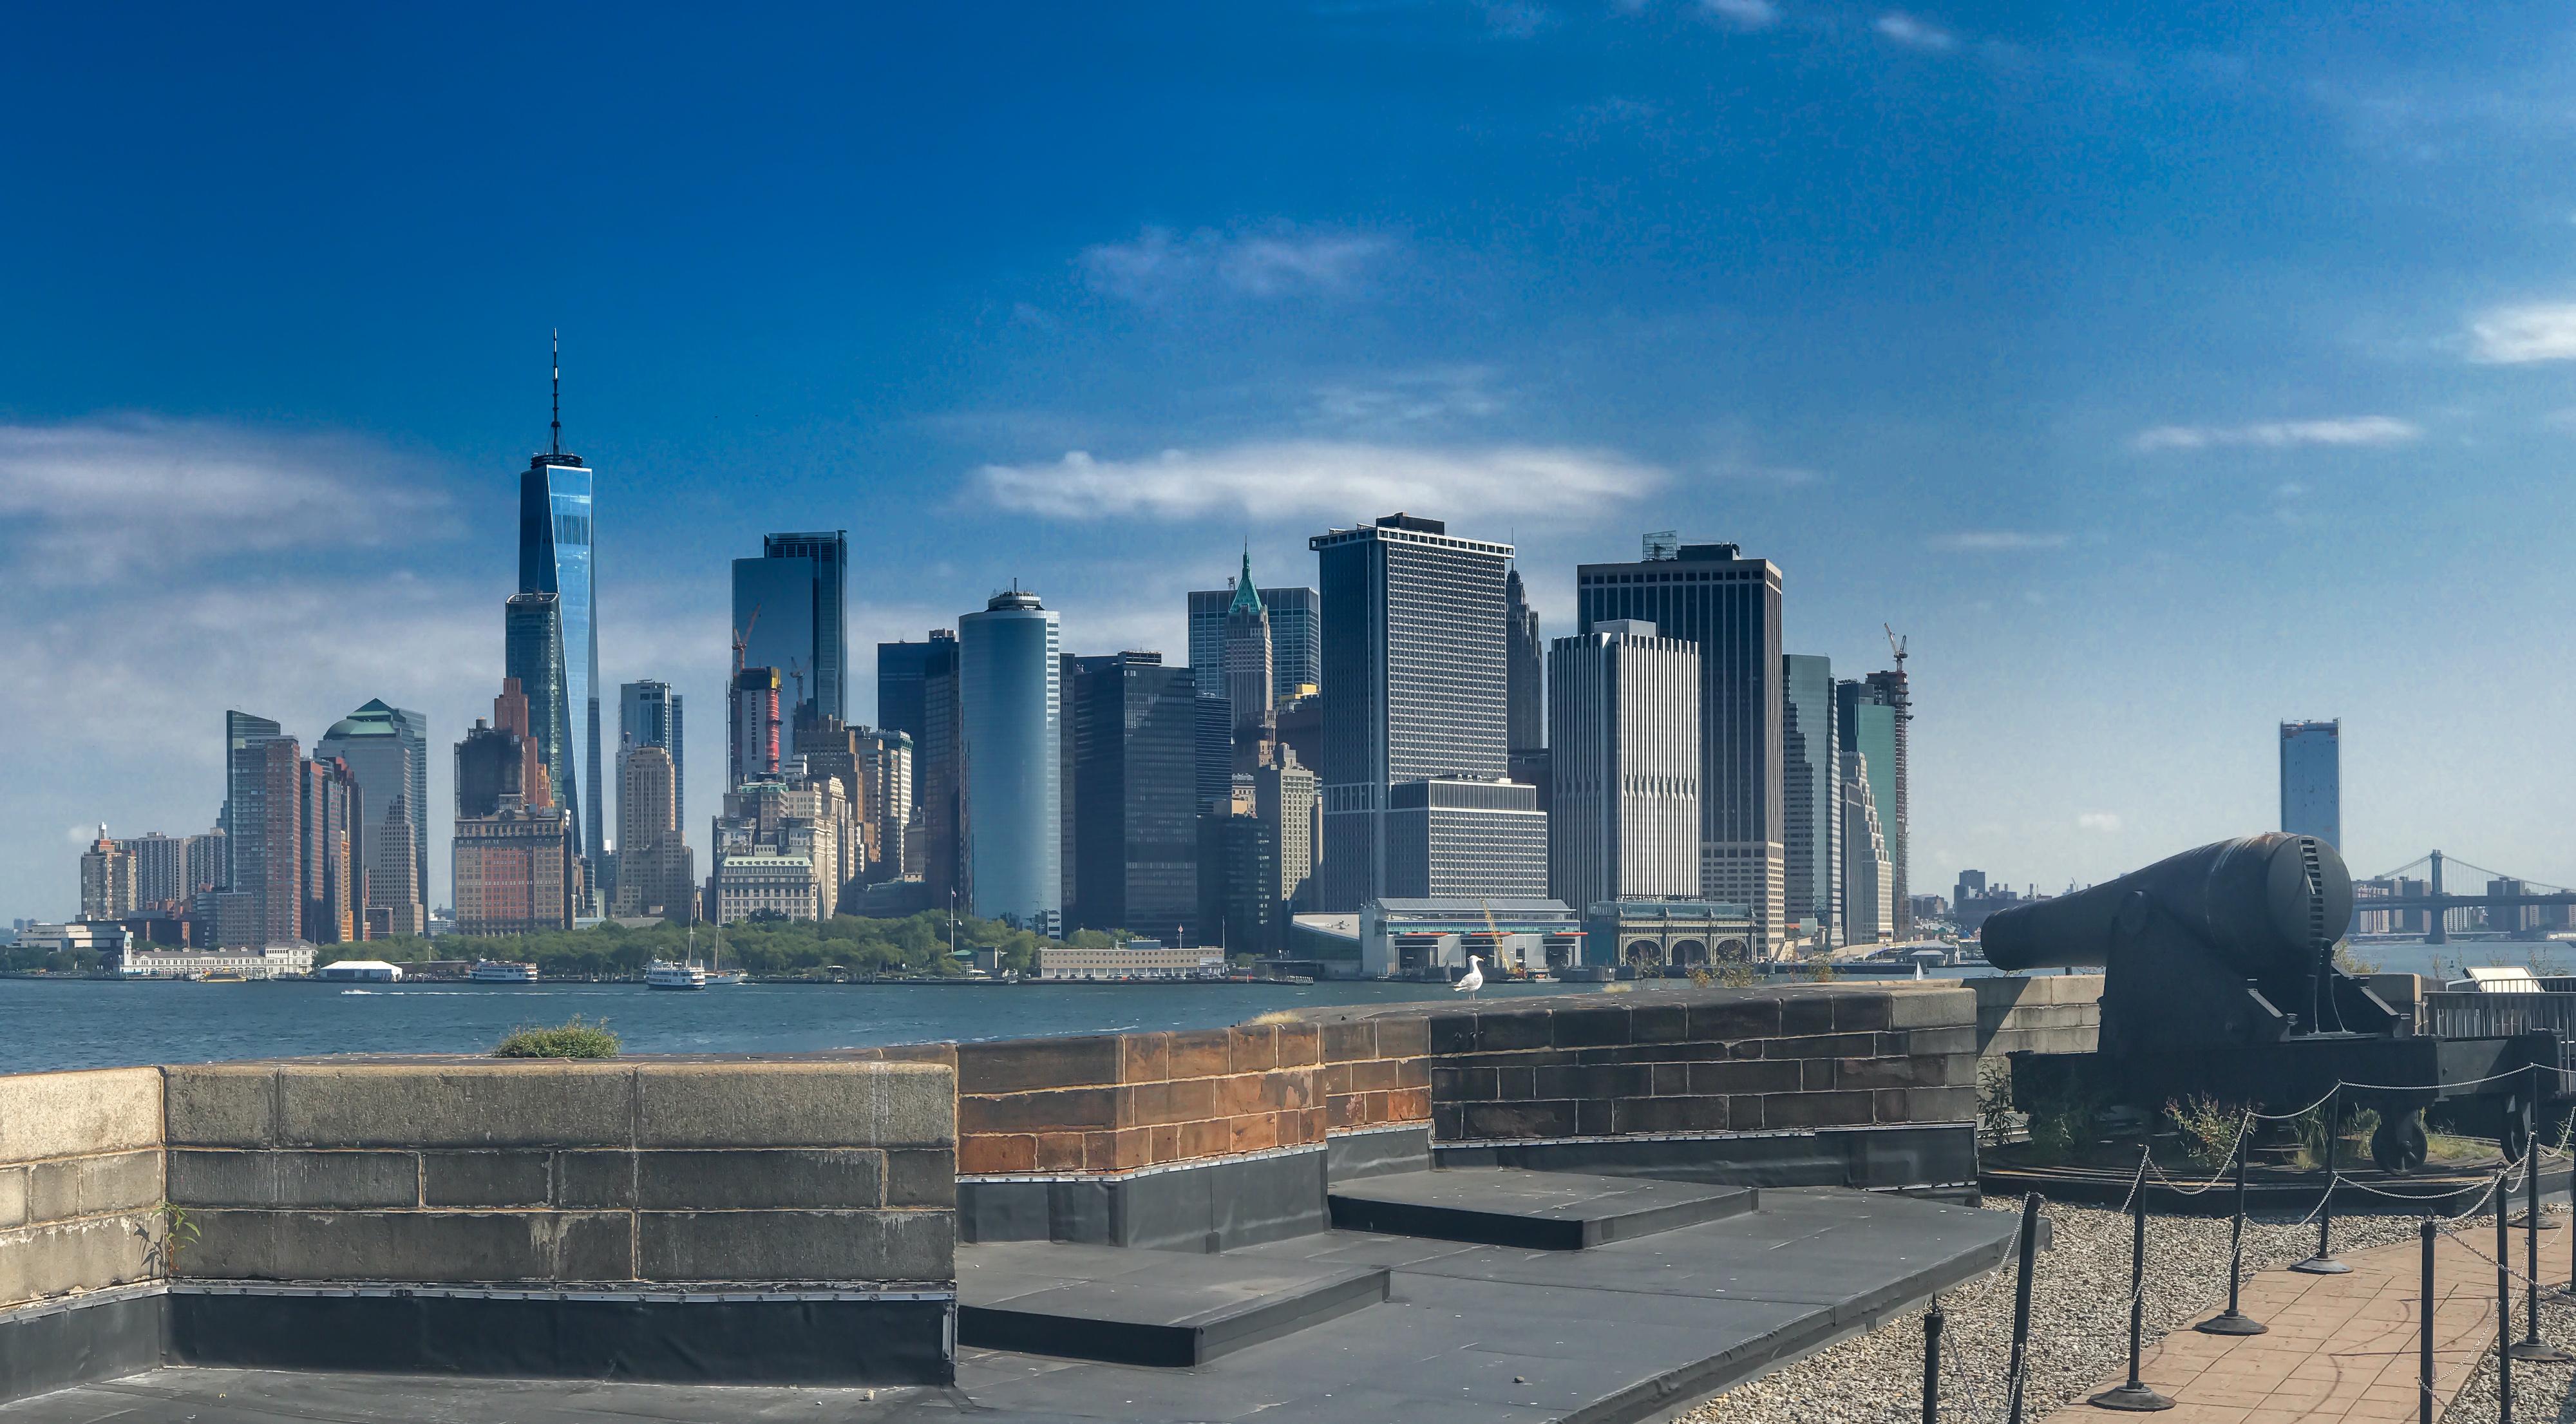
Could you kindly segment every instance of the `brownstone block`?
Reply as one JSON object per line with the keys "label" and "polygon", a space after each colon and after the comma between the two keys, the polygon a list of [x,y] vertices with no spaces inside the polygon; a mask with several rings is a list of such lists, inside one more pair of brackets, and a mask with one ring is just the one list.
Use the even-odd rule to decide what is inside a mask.
{"label": "brownstone block", "polygon": [[1363,1120],[1371,1126],[1391,1121],[1390,1094],[1385,1092],[1374,1092],[1358,1095],[1363,1105]]}
{"label": "brownstone block", "polygon": [[1688,1007],[1688,1037],[1693,1040],[1734,1041],[1775,1036],[1780,1032],[1781,1004],[1777,998],[1745,997],[1692,1003]]}
{"label": "brownstone block", "polygon": [[1900,1058],[1849,1058],[1838,1060],[1838,1078],[1836,1086],[1847,1089],[1894,1089],[1923,1085],[1938,1086],[1939,1064],[1937,1059],[1928,1064],[1920,1060]]}
{"label": "brownstone block", "polygon": [[1276,1105],[1266,1100],[1263,1091],[1263,1079],[1260,1075],[1238,1074],[1215,1080],[1216,1115],[1229,1117],[1263,1110]]}
{"label": "brownstone block", "polygon": [[1578,1134],[1586,1136],[1612,1135],[1617,1131],[1616,1118],[1617,1104],[1608,1100],[1586,1099],[1577,1101],[1577,1114]]}
{"label": "brownstone block", "polygon": [[1118,1127],[1129,1127],[1174,1121],[1170,1106],[1170,1084],[1161,1082],[1142,1082],[1119,1089]]}
{"label": "brownstone block", "polygon": [[1385,1058],[1418,1057],[1428,1056],[1430,1048],[1429,1020],[1427,1016],[1383,1017],[1375,1021],[1378,1056]]}
{"label": "brownstone block", "polygon": [[1262,1151],[1277,1146],[1275,1114],[1264,1113],[1230,1118],[1226,1121],[1230,1136],[1228,1151],[1236,1152]]}
{"label": "brownstone block", "polygon": [[1122,1040],[1117,1034],[1082,1037],[1030,1039],[961,1044],[957,1051],[960,1095],[1012,1093],[1118,1082]]}
{"label": "brownstone block", "polygon": [[1085,1134],[1084,1170],[1094,1172],[1125,1171],[1149,1165],[1150,1128],[1129,1128],[1113,1132]]}
{"label": "brownstone block", "polygon": [[1221,1116],[1216,1106],[1218,1086],[1222,1079],[1197,1078],[1173,1082],[1168,1085],[1169,1103],[1167,1122],[1184,1122]]}
{"label": "brownstone block", "polygon": [[978,1135],[961,1137],[958,1146],[958,1172],[968,1175],[977,1175],[1034,1171],[1036,1167],[1035,1137],[1023,1134],[1007,1135]]}
{"label": "brownstone block", "polygon": [[1226,1075],[1232,1071],[1231,1035],[1226,1029],[1170,1034],[1168,1048],[1170,1077],[1175,1080]]}
{"label": "brownstone block", "polygon": [[1781,1034],[1791,1036],[1824,1034],[1833,1030],[1835,991],[1825,990],[1783,996],[1781,1003]]}
{"label": "brownstone block", "polygon": [[1763,1056],[1768,1059],[1827,1057],[1859,1057],[1878,1056],[1878,1036],[1867,1031],[1845,1034],[1785,1035],[1765,1041]]}
{"label": "brownstone block", "polygon": [[1693,1094],[1753,1094],[1795,1092],[1803,1087],[1803,1076],[1799,1063],[1793,1060],[1750,1060],[1719,1063],[1696,1063],[1689,1065],[1687,1091]]}
{"label": "brownstone block", "polygon": [[1180,1160],[1194,1160],[1224,1155],[1230,1148],[1230,1136],[1227,1120],[1219,1118],[1182,1124],[1179,1128]]}
{"label": "brownstone block", "polygon": [[1680,1004],[1638,1005],[1629,1010],[1629,1042],[1637,1044],[1663,1044],[1677,1042],[1689,1038],[1689,1021],[1688,1006]]}
{"label": "brownstone block", "polygon": [[1731,1131],[1754,1131],[1763,1130],[1772,1125],[1767,1122],[1762,1106],[1764,1099],[1756,1095],[1729,1096],[1728,1113]]}
{"label": "brownstone block", "polygon": [[1905,1120],[1905,1091],[1901,1089],[1879,1089],[1874,1091],[1876,1121],[1884,1123],[1901,1122]]}
{"label": "brownstone block", "polygon": [[1085,1165],[1085,1148],[1088,1134],[1077,1132],[1047,1132],[1036,1135],[1036,1170],[1059,1172],[1084,1170]]}
{"label": "brownstone block", "polygon": [[1889,1028],[1892,1020],[1891,995],[1888,991],[1855,991],[1835,995],[1833,1027],[1837,1031],[1868,1030],[1884,1030]]}
{"label": "brownstone block", "polygon": [[1384,1121],[1424,1121],[1430,1118],[1430,1094],[1427,1088],[1396,1089],[1384,1095],[1385,1109]]}
{"label": "brownstone block", "polygon": [[1681,1063],[1654,1064],[1650,1069],[1649,1092],[1657,1096],[1679,1095],[1687,1092],[1688,1065]]}
{"label": "brownstone block", "polygon": [[1365,1103],[1364,1098],[1347,1094],[1331,1096],[1327,1101],[1327,1122],[1332,1129],[1344,1129],[1362,1125],[1361,1118]]}
{"label": "brownstone block", "polygon": [[1272,1115],[1274,1144],[1285,1147],[1306,1145],[1304,1112],[1284,1110]]}
{"label": "brownstone block", "polygon": [[1731,1127],[1727,1098],[1711,1096],[1682,1096],[1676,1097],[1624,1101],[1614,1105],[1615,1129],[1620,1134],[1674,1132],[1725,1131]]}
{"label": "brownstone block", "polygon": [[1310,1143],[1324,1142],[1328,1129],[1325,1110],[1320,1107],[1306,1109],[1303,1113],[1305,1140]]}
{"label": "brownstone block", "polygon": [[1237,1026],[1230,1029],[1232,1069],[1238,1073],[1267,1071],[1276,1067],[1278,1062],[1276,1028],[1271,1025]]}
{"label": "brownstone block", "polygon": [[1327,1096],[1343,1095],[1353,1091],[1354,1066],[1347,1062],[1327,1062],[1318,1071],[1318,1091]]}
{"label": "brownstone block", "polygon": [[1576,1134],[1578,1117],[1572,1099],[1549,1102],[1476,1103],[1466,1105],[1465,1129],[1469,1138],[1521,1138],[1571,1136]]}
{"label": "brownstone block", "polygon": [[1830,1091],[1839,1086],[1850,1086],[1855,1087],[1864,1085],[1837,1085],[1837,1063],[1842,1060],[1815,1058],[1800,1060],[1802,1072],[1801,1089],[1809,1092]]}
{"label": "brownstone block", "polygon": [[1303,1069],[1287,1069],[1269,1076],[1277,1084],[1277,1100],[1280,1106],[1287,1109],[1302,1110],[1312,1105],[1316,1099],[1312,1071]]}
{"label": "brownstone block", "polygon": [[1377,1056],[1377,1035],[1374,1021],[1365,1021],[1321,1025],[1321,1048],[1323,1060],[1330,1063],[1340,1063]]}
{"label": "brownstone block", "polygon": [[1150,1135],[1148,1154],[1151,1163],[1162,1163],[1181,1160],[1180,1126],[1171,1124],[1155,1125],[1147,1129]]}
{"label": "brownstone block", "polygon": [[1277,1064],[1282,1068],[1315,1064],[1321,1060],[1321,1035],[1318,1025],[1300,1023],[1290,1024],[1284,1023],[1275,1026]]}
{"label": "brownstone block", "polygon": [[988,1096],[960,1096],[958,1108],[959,1129],[963,1132],[1034,1132],[1052,1130],[1084,1130],[1113,1127],[1117,1119],[1116,1091],[1105,1086],[1062,1090],[1008,1093]]}
{"label": "brownstone block", "polygon": [[1389,1060],[1396,1065],[1396,1086],[1402,1088],[1429,1088],[1431,1080],[1431,1064],[1427,1058],[1417,1057]]}
{"label": "brownstone block", "polygon": [[[1375,1059],[1357,1062],[1351,1065],[1351,1086],[1353,1091],[1370,1092],[1381,1092],[1398,1086],[1399,1074],[1396,1060]],[[1482,1070],[1488,1075],[1483,1081],[1490,1082],[1490,1070]]]}
{"label": "brownstone block", "polygon": [[1120,1081],[1132,1084],[1164,1081],[1169,1077],[1170,1035],[1166,1033],[1132,1033],[1120,1035]]}

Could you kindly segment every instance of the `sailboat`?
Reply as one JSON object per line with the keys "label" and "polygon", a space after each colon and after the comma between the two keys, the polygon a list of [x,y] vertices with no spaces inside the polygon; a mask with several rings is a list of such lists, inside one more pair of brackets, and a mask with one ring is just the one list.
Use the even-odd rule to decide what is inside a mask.
{"label": "sailboat", "polygon": [[722,942],[720,924],[715,927],[715,944],[713,958],[705,973],[705,983],[709,986],[738,985],[746,982],[746,972],[740,969],[725,971],[721,969]]}

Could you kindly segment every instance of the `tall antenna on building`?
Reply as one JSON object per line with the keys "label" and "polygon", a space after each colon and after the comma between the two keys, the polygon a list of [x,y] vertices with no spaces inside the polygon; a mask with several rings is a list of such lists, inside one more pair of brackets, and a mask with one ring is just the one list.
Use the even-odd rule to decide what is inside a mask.
{"label": "tall antenna on building", "polygon": [[550,453],[558,456],[562,454],[560,439],[560,340],[559,328],[553,331],[552,358],[552,412]]}

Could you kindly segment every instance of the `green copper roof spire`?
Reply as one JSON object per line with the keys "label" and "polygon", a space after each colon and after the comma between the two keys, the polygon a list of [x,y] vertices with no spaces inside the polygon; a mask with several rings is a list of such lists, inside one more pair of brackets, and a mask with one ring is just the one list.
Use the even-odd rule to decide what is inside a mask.
{"label": "green copper roof spire", "polygon": [[1263,605],[1255,588],[1249,564],[1248,542],[1244,550],[1240,575],[1237,581],[1233,598],[1227,610],[1229,615],[1241,612],[1263,612]]}

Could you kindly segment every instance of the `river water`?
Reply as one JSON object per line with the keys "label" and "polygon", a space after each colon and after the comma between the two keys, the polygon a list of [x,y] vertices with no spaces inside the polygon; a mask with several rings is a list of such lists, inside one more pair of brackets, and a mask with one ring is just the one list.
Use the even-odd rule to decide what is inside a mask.
{"label": "river water", "polygon": [[[638,984],[483,985],[445,982],[356,987],[311,982],[226,984],[0,979],[0,1074],[103,1066],[348,1053],[478,1053],[517,1027],[561,1022],[572,1015],[608,1022],[632,1053],[796,1052],[914,1042],[1213,1027],[1237,1023],[1272,1010],[1462,997],[1437,984],[1329,982],[1312,985],[737,985],[692,992],[651,991]],[[1598,992],[1586,985],[1487,985],[1483,1000],[1540,993]]]}

